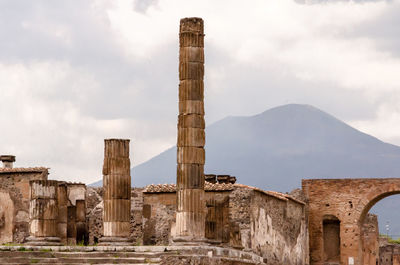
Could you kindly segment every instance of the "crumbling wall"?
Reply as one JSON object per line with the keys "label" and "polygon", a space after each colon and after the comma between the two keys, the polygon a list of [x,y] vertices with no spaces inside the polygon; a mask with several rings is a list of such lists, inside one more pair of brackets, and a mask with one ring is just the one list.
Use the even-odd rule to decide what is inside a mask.
{"label": "crumbling wall", "polygon": [[13,238],[13,234],[14,204],[10,196],[9,192],[5,191],[0,191],[0,244],[11,242],[12,242]]}
{"label": "crumbling wall", "polygon": [[400,245],[398,244],[393,244],[387,243],[379,247],[379,264],[382,265],[400,265]]}
{"label": "crumbling wall", "polygon": [[362,233],[363,249],[364,265],[376,265],[379,258],[379,236],[378,219],[377,215],[372,214],[368,214],[364,220],[362,227]]}
{"label": "crumbling wall", "polygon": [[47,180],[48,170],[44,168],[29,168],[25,169],[13,168],[11,169],[2,169],[0,176],[0,192],[2,192],[2,197],[0,201],[1,208],[7,209],[7,213],[5,214],[3,219],[4,223],[3,228],[8,231],[12,231],[12,237],[10,238],[9,232],[0,236],[0,242],[3,243],[8,242],[23,243],[29,235],[29,180]]}
{"label": "crumbling wall", "polygon": [[250,225],[250,237],[251,249],[260,255],[264,257],[268,264],[305,264],[307,255],[307,250],[306,245],[308,236],[306,227],[304,205],[295,201],[288,199],[278,198],[258,191],[253,191],[250,207],[250,216],[251,220]]}
{"label": "crumbling wall", "polygon": [[237,248],[251,249],[251,245],[250,216],[250,204],[252,193],[252,189],[244,188],[235,188],[229,195],[229,211],[230,233],[230,246]]}
{"label": "crumbling wall", "polygon": [[175,221],[176,201],[176,193],[149,193],[145,194],[143,204],[143,245],[167,245],[170,241],[171,230],[172,222]]}
{"label": "crumbling wall", "polygon": [[[93,245],[98,243],[98,240],[102,237],[103,233],[103,201],[102,197],[103,193],[103,188],[98,188],[88,187],[86,196],[87,200],[86,208],[88,229],[89,245]],[[131,195],[131,202],[130,239],[132,239],[134,244],[139,245],[143,244],[142,214],[143,204],[143,197],[142,188],[132,188]]]}

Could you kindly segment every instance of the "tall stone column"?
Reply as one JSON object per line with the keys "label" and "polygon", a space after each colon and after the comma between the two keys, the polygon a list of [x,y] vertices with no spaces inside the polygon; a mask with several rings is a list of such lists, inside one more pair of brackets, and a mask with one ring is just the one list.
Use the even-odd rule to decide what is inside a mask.
{"label": "tall stone column", "polygon": [[130,165],[129,152],[129,140],[115,139],[105,139],[105,149],[103,171],[103,188],[104,192],[103,197],[104,206],[103,215],[103,223],[104,233],[99,242],[103,245],[124,245],[129,244],[130,228],[131,189]]}
{"label": "tall stone column", "polygon": [[27,239],[27,244],[32,245],[60,245],[60,239],[57,235],[58,228],[57,223],[58,225],[58,182],[53,180],[32,180],[30,183],[30,205],[29,209],[30,221],[30,235]]}
{"label": "tall stone column", "polygon": [[203,241],[205,237],[205,211],[204,188],[205,139],[204,102],[204,85],[203,81],[204,71],[204,37],[203,20],[200,18],[185,18],[180,20],[180,26],[179,85],[179,107],[178,126],[177,149],[177,208],[174,241]]}

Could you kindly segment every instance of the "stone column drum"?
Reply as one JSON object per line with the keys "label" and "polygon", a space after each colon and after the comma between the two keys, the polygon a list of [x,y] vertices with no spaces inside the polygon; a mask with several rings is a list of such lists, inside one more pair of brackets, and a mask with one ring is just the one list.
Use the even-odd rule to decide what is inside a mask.
{"label": "stone column drum", "polygon": [[103,197],[104,206],[103,215],[103,226],[104,232],[103,237],[99,239],[101,245],[125,245],[130,243],[129,237],[130,235],[130,219],[131,197],[131,183],[130,170],[129,147],[129,140],[117,139],[105,139],[105,149],[103,171],[103,188],[104,192]]}
{"label": "stone column drum", "polygon": [[67,229],[68,211],[67,207],[68,207],[67,186],[68,185],[64,182],[59,182],[58,187],[58,235],[60,238],[62,244],[67,244]]}
{"label": "stone column drum", "polygon": [[205,139],[204,102],[204,85],[203,81],[204,71],[204,37],[203,20],[200,18],[185,18],[180,20],[180,41],[179,64],[179,107],[178,126],[177,149],[177,208],[174,241],[203,241],[205,237],[205,211],[204,188]]}
{"label": "stone column drum", "polygon": [[60,239],[57,235],[58,225],[58,182],[53,180],[32,180],[30,183],[30,205],[29,209],[30,221],[30,235],[27,239],[27,244],[32,245],[60,245]]}

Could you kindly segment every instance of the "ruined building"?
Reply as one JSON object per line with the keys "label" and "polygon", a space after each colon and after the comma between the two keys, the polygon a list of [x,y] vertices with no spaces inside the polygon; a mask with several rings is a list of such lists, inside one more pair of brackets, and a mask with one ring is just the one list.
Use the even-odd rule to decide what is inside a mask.
{"label": "ruined building", "polygon": [[[177,184],[150,185],[143,188],[131,188],[129,141],[124,139],[106,139],[104,143],[103,188],[86,187],[83,183],[72,183],[48,179],[48,167],[14,168],[15,157],[10,155],[0,156],[3,166],[0,170],[0,243],[24,243],[23,251],[29,248],[31,252],[22,252],[20,246],[1,246],[0,264],[42,262],[63,264],[78,263],[170,264],[213,264],[236,265],[249,264],[328,265],[339,264],[348,265],[399,264],[400,248],[395,245],[379,243],[377,216],[367,214],[369,210],[380,199],[400,192],[400,179],[319,179],[303,180],[302,188],[286,194],[238,184],[235,176],[204,174],[205,154],[204,88],[204,29],[203,20],[199,18],[186,18],[181,20],[179,38],[179,106],[177,148]],[[47,254],[43,249],[54,251]]]}

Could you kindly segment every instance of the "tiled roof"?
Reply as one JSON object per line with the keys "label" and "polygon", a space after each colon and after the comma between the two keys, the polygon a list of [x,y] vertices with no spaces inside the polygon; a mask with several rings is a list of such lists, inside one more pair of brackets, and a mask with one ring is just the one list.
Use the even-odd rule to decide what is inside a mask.
{"label": "tiled roof", "polygon": [[272,191],[262,190],[262,189],[251,186],[249,186],[241,184],[234,184],[235,187],[247,188],[258,191],[267,195],[272,196],[278,199],[286,201],[289,200],[305,205],[305,202],[299,200],[287,194],[274,191]]}
{"label": "tiled roof", "polygon": [[[146,187],[143,192],[148,193],[171,193],[176,192],[176,185],[174,184],[158,184],[156,185],[152,184],[147,186]],[[233,184],[224,184],[226,183],[221,184],[217,183],[213,184],[208,182],[205,182],[205,191],[229,191],[234,189],[234,188]]]}
{"label": "tiled roof", "polygon": [[[235,187],[240,188],[245,188],[254,190],[276,198],[285,201],[291,200],[300,204],[306,204],[299,200],[298,200],[287,194],[274,191],[268,191],[258,188],[241,184],[228,184],[222,183],[224,184],[216,183],[215,184],[205,181],[205,191],[229,191],[234,190]],[[152,184],[147,186],[146,186],[143,192],[148,193],[172,193],[176,192],[176,184]]]}
{"label": "tiled roof", "polygon": [[0,168],[0,174],[13,173],[38,173],[47,172],[49,168],[43,167],[33,167],[29,168]]}

